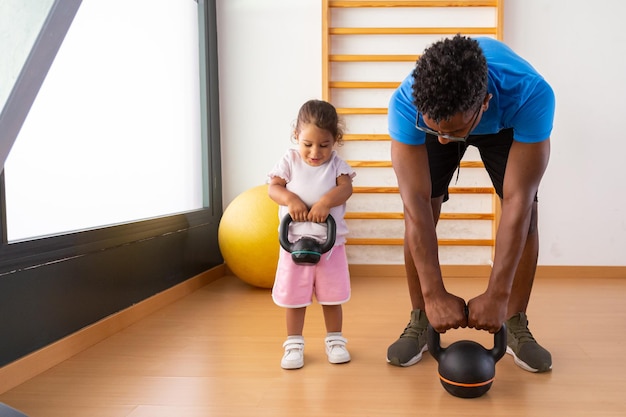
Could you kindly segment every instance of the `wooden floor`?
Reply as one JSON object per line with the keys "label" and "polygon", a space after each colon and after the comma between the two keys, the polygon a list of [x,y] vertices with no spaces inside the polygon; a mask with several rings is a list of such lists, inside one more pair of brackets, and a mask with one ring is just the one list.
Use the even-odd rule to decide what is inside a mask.
{"label": "wooden floor", "polygon": [[[269,291],[253,288],[233,277],[221,278],[44,373],[1,395],[0,400],[32,417],[119,417],[340,416],[344,417],[389,416],[586,416],[626,416],[626,279],[542,279],[537,281],[529,310],[531,329],[539,341],[553,353],[553,371],[545,374],[532,374],[517,368],[508,354],[498,363],[496,379],[489,393],[477,399],[462,399],[450,396],[440,385],[436,372],[437,363],[426,353],[422,362],[408,368],[399,368],[388,365],[385,360],[386,348],[401,332],[409,318],[409,307],[404,280],[400,278],[353,278],[352,300],[344,306],[344,331],[353,360],[348,364],[332,365],[327,362],[323,348],[324,328],[320,307],[316,304],[309,308],[305,328],[305,368],[289,372],[279,367],[285,330],[284,311],[272,303]],[[484,281],[477,279],[448,279],[448,289],[467,299],[475,295],[484,287]],[[457,339],[475,339],[490,348],[493,339],[485,332],[458,330],[443,334],[442,345]]]}

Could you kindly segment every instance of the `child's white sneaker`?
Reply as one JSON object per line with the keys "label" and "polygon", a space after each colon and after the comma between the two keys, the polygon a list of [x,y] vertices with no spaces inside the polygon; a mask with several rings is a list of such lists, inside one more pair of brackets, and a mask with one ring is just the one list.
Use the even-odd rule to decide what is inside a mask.
{"label": "child's white sneaker", "polygon": [[284,369],[298,369],[303,367],[304,363],[304,341],[303,337],[299,336],[291,336],[282,344],[285,350],[284,355],[281,361],[281,367]]}
{"label": "child's white sneaker", "polygon": [[351,358],[346,346],[347,339],[346,339],[340,335],[330,335],[325,338],[326,352],[329,362],[335,364],[339,364],[349,362]]}

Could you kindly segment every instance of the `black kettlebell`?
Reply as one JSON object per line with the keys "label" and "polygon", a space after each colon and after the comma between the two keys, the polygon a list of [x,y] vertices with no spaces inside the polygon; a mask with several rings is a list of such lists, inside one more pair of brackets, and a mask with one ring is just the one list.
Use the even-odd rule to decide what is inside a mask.
{"label": "black kettlebell", "polygon": [[475,398],[484,394],[490,389],[495,376],[495,363],[502,358],[506,351],[507,339],[506,326],[503,324],[500,330],[494,334],[494,346],[491,350],[486,349],[477,342],[465,340],[458,341],[445,348],[440,347],[440,335],[432,326],[428,325],[428,348],[431,354],[439,362],[438,371],[442,386],[452,395],[463,398]]}
{"label": "black kettlebell", "polygon": [[279,229],[279,240],[282,248],[291,253],[293,261],[297,264],[302,265],[314,265],[318,263],[322,254],[328,252],[334,245],[336,237],[336,223],[333,217],[329,214],[326,220],[327,230],[327,238],[325,242],[319,243],[316,239],[309,237],[303,237],[294,242],[289,242],[288,237],[289,225],[293,220],[290,214],[286,214],[281,221]]}

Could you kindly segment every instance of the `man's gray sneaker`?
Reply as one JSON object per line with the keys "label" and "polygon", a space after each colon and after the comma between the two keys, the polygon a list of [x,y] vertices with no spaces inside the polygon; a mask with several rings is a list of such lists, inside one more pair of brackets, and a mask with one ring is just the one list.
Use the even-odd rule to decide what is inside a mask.
{"label": "man's gray sneaker", "polygon": [[411,311],[411,320],[400,336],[398,340],[388,347],[387,360],[392,365],[405,367],[410,366],[420,361],[422,357],[422,353],[428,349],[427,344],[427,331],[428,320],[424,311],[418,309]]}
{"label": "man's gray sneaker", "polygon": [[506,321],[507,331],[507,353],[513,356],[516,364],[523,369],[532,372],[545,372],[551,370],[552,366],[551,354],[548,351],[538,344],[529,330],[527,317],[525,313],[520,312],[510,318]]}

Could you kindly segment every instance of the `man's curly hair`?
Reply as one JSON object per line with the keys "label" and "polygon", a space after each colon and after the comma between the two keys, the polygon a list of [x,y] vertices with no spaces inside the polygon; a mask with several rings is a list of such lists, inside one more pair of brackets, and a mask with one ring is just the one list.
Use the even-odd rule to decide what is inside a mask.
{"label": "man's curly hair", "polygon": [[476,108],[484,99],[487,93],[487,62],[477,41],[457,34],[456,36],[436,42],[426,49],[417,62],[412,75],[414,80],[413,87],[413,97],[414,103],[422,114],[426,114],[437,123],[443,120],[447,120],[459,112],[463,112]]}

